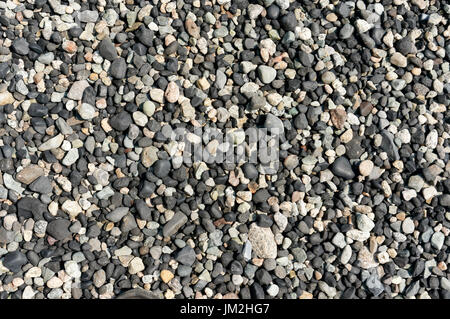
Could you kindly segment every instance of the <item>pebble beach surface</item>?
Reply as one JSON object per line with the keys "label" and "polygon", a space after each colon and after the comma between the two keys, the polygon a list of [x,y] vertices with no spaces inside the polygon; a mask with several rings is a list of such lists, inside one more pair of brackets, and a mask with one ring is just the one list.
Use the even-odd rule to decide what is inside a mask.
{"label": "pebble beach surface", "polygon": [[[6,0],[0,2],[0,299],[114,299],[138,287],[152,296],[169,299],[216,298],[339,299],[450,298],[450,142],[450,4],[443,0],[299,0]],[[188,144],[214,155],[236,147],[238,156],[232,161],[188,160]],[[268,145],[264,149],[246,142],[245,129],[267,130]],[[231,143],[195,132],[207,128],[231,134]],[[175,129],[183,129],[187,143],[170,137]],[[248,154],[256,154],[257,161],[246,159]]]}

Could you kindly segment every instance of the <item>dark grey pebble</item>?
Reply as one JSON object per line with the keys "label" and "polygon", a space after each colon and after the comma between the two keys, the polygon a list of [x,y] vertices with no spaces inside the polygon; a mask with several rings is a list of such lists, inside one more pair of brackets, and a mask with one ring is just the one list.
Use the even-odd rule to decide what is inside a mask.
{"label": "dark grey pebble", "polygon": [[184,265],[190,266],[194,263],[196,259],[196,255],[194,249],[189,246],[185,246],[185,247],[179,250],[176,254],[175,259],[180,263]]}
{"label": "dark grey pebble", "polygon": [[69,220],[61,218],[54,220],[49,223],[46,230],[49,235],[57,240],[62,240],[71,236],[71,232],[69,230],[70,224],[71,224]]}
{"label": "dark grey pebble", "polygon": [[351,179],[355,177],[355,174],[349,161],[346,157],[342,156],[341,156],[334,161],[331,167],[331,171],[332,171],[334,175],[345,178],[346,179]]}
{"label": "dark grey pebble", "polygon": [[30,190],[34,191],[32,192],[37,192],[42,194],[46,194],[51,193],[51,192],[53,188],[49,179],[47,176],[41,176],[38,178],[29,185]]}
{"label": "dark grey pebble", "polygon": [[114,45],[109,37],[106,37],[99,43],[98,48],[99,52],[102,57],[110,61],[113,61],[118,57],[116,49]]}
{"label": "dark grey pebble", "polygon": [[11,271],[15,273],[20,271],[22,266],[26,264],[28,262],[27,258],[24,254],[17,250],[16,251],[10,252],[6,254],[3,258],[3,262],[2,260],[3,265]]}

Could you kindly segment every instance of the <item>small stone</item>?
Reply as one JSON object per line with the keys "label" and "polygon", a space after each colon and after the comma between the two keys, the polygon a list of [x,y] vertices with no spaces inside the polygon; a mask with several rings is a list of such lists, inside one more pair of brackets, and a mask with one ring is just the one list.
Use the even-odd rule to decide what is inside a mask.
{"label": "small stone", "polygon": [[196,259],[196,255],[194,249],[189,246],[185,246],[185,247],[178,251],[175,258],[178,262],[184,265],[190,266],[194,263]]}
{"label": "small stone", "polygon": [[404,234],[412,234],[414,231],[415,227],[414,223],[412,219],[408,217],[402,223],[402,230]]}
{"label": "small stone", "polygon": [[16,53],[20,55],[28,55],[29,51],[29,45],[25,38],[17,38],[12,42],[11,47],[11,49]]}
{"label": "small stone", "polygon": [[78,113],[82,119],[86,120],[90,120],[94,118],[96,115],[96,109],[91,105],[87,103],[82,103],[77,109]]}
{"label": "small stone", "polygon": [[105,284],[106,280],[106,274],[104,270],[103,269],[99,269],[101,270],[96,271],[93,276],[93,283],[95,287],[99,288]]}
{"label": "small stone", "polygon": [[171,164],[170,161],[166,160],[158,160],[153,164],[152,168],[154,173],[157,177],[162,178],[166,177],[170,172],[171,168]]}
{"label": "small stone", "polygon": [[340,260],[342,264],[346,265],[349,261],[352,256],[352,250],[350,245],[346,245],[343,250],[340,257]]}
{"label": "small stone", "polygon": [[264,127],[268,129],[270,132],[270,130],[274,131],[272,133],[277,135],[285,133],[284,132],[284,126],[282,121],[277,117],[270,113],[266,115],[266,118],[264,122]]}
{"label": "small stone", "polygon": [[150,96],[152,100],[159,103],[163,103],[164,101],[164,92],[162,89],[156,88],[152,88],[150,91]]}
{"label": "small stone", "polygon": [[245,176],[246,177],[251,180],[255,180],[259,175],[258,171],[254,165],[250,163],[245,163],[242,167],[243,172]]}
{"label": "small stone", "polygon": [[22,194],[24,190],[24,189],[19,182],[15,181],[13,177],[9,174],[5,173],[3,175],[3,180],[4,186],[8,189],[12,190],[18,193],[18,194]]}
{"label": "small stone", "polygon": [[197,39],[200,38],[200,30],[199,28],[192,19],[186,19],[185,23],[185,27],[188,34],[193,37]]}
{"label": "small stone", "polygon": [[48,52],[46,53],[41,55],[38,59],[39,62],[46,65],[50,64],[54,59],[54,54],[52,52]]}
{"label": "small stone", "polygon": [[294,31],[298,23],[295,14],[292,12],[288,12],[288,13],[282,16],[280,20],[280,23],[284,30],[289,31]]}
{"label": "small stone", "polygon": [[147,115],[139,111],[135,111],[132,116],[135,124],[141,127],[147,126],[145,125],[148,123],[148,119]]}
{"label": "small stone", "polygon": [[98,11],[94,10],[85,10],[77,13],[80,21],[82,22],[89,23],[93,23],[97,22],[99,14]]}
{"label": "small stone", "polygon": [[125,131],[129,127],[132,122],[132,118],[130,114],[126,111],[122,111],[116,115],[111,118],[110,117],[109,123],[112,128],[119,131]]}
{"label": "small stone", "polygon": [[371,113],[373,108],[373,104],[367,101],[362,101],[359,107],[360,114],[363,116],[367,116]]}
{"label": "small stone", "polygon": [[106,215],[106,218],[111,221],[115,223],[119,222],[129,211],[129,208],[125,207],[118,207]]}
{"label": "small stone", "polygon": [[368,290],[376,297],[380,295],[384,290],[384,286],[381,282],[376,274],[371,274],[373,275],[369,276],[365,282],[365,284]]}
{"label": "small stone", "polygon": [[47,281],[47,287],[53,289],[61,287],[63,285],[63,281],[59,278],[57,277],[52,277],[51,279]]}
{"label": "small stone", "polygon": [[323,73],[321,77],[322,81],[326,84],[330,84],[334,82],[332,81],[335,81],[336,77],[334,73],[330,71],[327,71]]}
{"label": "small stone", "polygon": [[375,227],[375,223],[366,215],[362,214],[358,214],[356,218],[357,225],[359,230],[360,230],[363,232],[369,232]]}
{"label": "small stone", "polygon": [[78,149],[72,148],[74,149],[70,149],[66,154],[66,155],[62,161],[62,164],[69,167],[70,166],[76,162],[79,158],[79,154]]}
{"label": "small stone", "polygon": [[339,34],[340,39],[344,39],[343,40],[347,39],[351,37],[353,33],[355,28],[350,24],[346,23],[348,24],[344,24],[342,28],[340,29]]}
{"label": "small stone", "polygon": [[150,101],[145,101],[143,105],[143,110],[145,114],[149,117],[151,117],[155,112],[156,107],[155,107],[154,103]]}
{"label": "small stone", "polygon": [[77,262],[73,261],[66,261],[64,264],[64,268],[66,273],[73,278],[76,279],[81,277],[81,273],[80,268]]}
{"label": "small stone", "polygon": [[71,218],[74,218],[83,211],[80,205],[75,201],[67,200],[62,204],[61,209],[68,214]]}
{"label": "small stone", "polygon": [[399,40],[395,43],[395,46],[398,51],[405,56],[409,54],[414,53],[416,52],[416,48],[414,43],[413,42],[410,37],[406,36]]}
{"label": "small stone", "polygon": [[64,140],[64,135],[60,134],[58,134],[58,135],[52,138],[41,144],[38,148],[41,151],[46,151],[51,150],[57,148],[61,145]]}
{"label": "small stone", "polygon": [[292,170],[299,165],[299,161],[298,156],[294,155],[290,154],[292,155],[287,156],[285,160],[284,161],[284,165],[288,170]]}
{"label": "small stone", "polygon": [[2,106],[8,104],[12,104],[15,100],[13,96],[10,92],[1,92],[0,95],[0,106]]}

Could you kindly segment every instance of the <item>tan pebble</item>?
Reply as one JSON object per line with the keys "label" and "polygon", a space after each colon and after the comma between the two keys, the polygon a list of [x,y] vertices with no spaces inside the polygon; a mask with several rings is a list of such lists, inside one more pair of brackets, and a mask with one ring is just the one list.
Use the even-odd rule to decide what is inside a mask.
{"label": "tan pebble", "polygon": [[171,271],[167,270],[162,270],[160,276],[163,281],[163,282],[167,283],[171,281],[174,277],[174,275]]}
{"label": "tan pebble", "polygon": [[359,168],[360,174],[365,177],[370,175],[374,167],[374,165],[372,161],[368,160],[365,160],[360,163]]}
{"label": "tan pebble", "polygon": [[313,295],[310,293],[306,291],[303,291],[302,295],[299,296],[299,299],[313,299]]}
{"label": "tan pebble", "polygon": [[401,212],[397,214],[396,217],[399,221],[401,221],[405,220],[406,216],[407,215],[403,212]]}

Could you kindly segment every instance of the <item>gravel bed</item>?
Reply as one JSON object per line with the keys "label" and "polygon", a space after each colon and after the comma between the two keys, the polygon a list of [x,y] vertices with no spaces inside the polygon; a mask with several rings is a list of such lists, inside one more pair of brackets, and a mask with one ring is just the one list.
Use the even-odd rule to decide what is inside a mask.
{"label": "gravel bed", "polygon": [[0,299],[103,299],[137,297],[192,299],[280,298],[287,299],[391,298],[450,299],[450,197],[450,4],[443,0],[301,0],[47,0],[0,0]]}

